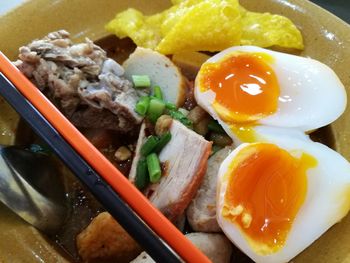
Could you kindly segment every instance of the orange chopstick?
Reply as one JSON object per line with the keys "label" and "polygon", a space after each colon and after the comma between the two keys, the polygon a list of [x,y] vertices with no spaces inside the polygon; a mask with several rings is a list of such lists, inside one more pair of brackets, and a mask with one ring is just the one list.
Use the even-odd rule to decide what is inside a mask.
{"label": "orange chopstick", "polygon": [[5,57],[5,55],[0,51],[0,70],[33,105],[46,119],[66,140],[95,170],[124,200],[148,225],[159,236],[187,262],[196,262],[204,263],[211,261],[181,233],[175,226],[146,199],[139,190],[128,181],[117,168],[116,168],[84,137],[46,97]]}

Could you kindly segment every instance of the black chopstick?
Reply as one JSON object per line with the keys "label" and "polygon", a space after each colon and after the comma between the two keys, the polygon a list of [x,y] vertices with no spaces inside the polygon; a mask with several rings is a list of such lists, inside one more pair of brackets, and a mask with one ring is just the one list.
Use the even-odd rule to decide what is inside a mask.
{"label": "black chopstick", "polygon": [[8,79],[0,72],[0,94],[17,112],[31,127],[37,135],[41,137],[70,169],[77,177],[80,181],[84,183],[95,197],[104,207],[120,224],[149,254],[156,262],[180,262],[179,258],[159,238],[132,210],[119,196],[90,166],[70,145],[30,102],[26,99]]}

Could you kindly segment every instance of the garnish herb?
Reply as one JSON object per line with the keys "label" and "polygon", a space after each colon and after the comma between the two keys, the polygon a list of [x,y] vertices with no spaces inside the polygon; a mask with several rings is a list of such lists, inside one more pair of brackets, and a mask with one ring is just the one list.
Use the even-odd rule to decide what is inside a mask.
{"label": "garnish herb", "polygon": [[165,109],[165,104],[162,100],[156,99],[151,99],[150,102],[147,114],[148,117],[151,122],[155,123],[157,120],[163,113]]}
{"label": "garnish herb", "polygon": [[150,102],[150,97],[146,96],[145,96],[141,97],[141,98],[136,105],[135,111],[142,116],[145,116],[148,110]]}
{"label": "garnish herb", "polygon": [[156,153],[159,153],[171,139],[171,133],[169,132],[167,132],[163,134],[159,139],[156,146],[155,147],[153,151]]}
{"label": "garnish herb", "polygon": [[142,146],[140,151],[142,156],[146,156],[152,152],[157,145],[159,140],[158,137],[152,135],[148,137],[146,141]]}
{"label": "garnish herb", "polygon": [[159,99],[162,100],[163,100],[163,95],[160,87],[158,86],[154,86],[154,96]]}
{"label": "garnish herb", "polygon": [[151,153],[151,154],[147,156],[147,164],[149,175],[150,181],[153,183],[155,183],[159,181],[161,177],[161,169],[159,160],[157,154],[153,153]]}
{"label": "garnish herb", "polygon": [[191,129],[193,128],[193,124],[192,121],[189,120],[182,112],[174,110],[169,110],[169,113],[172,118],[178,120],[183,124],[189,128]]}
{"label": "garnish herb", "polygon": [[149,88],[151,86],[151,82],[149,76],[147,75],[132,75],[132,80],[135,88]]}
{"label": "garnish herb", "polygon": [[142,189],[146,187],[149,183],[150,180],[149,179],[147,163],[146,159],[140,159],[137,165],[135,181],[135,184],[138,189]]}
{"label": "garnish herb", "polygon": [[171,110],[177,110],[177,108],[175,104],[168,102],[166,102],[166,109]]}

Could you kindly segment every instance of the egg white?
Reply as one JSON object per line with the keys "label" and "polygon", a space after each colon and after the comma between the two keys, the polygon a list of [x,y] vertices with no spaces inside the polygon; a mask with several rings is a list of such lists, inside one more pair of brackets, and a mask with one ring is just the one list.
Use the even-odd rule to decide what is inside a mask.
{"label": "egg white", "polygon": [[255,249],[251,247],[241,230],[235,224],[228,221],[221,216],[224,202],[224,197],[228,182],[224,180],[224,175],[228,172],[228,168],[239,152],[249,144],[245,143],[236,148],[224,161],[221,165],[218,175],[217,200],[217,219],[220,226],[228,238],[239,248],[253,260],[257,262],[271,263],[278,262],[287,262],[309,246],[334,224],[340,221],[348,212],[350,208],[350,165],[341,155],[324,145],[313,142],[304,135],[300,135],[295,136],[294,132],[287,134],[281,134],[282,130],[278,129],[273,131],[268,127],[269,131],[264,138],[265,142],[273,143],[282,148],[290,152],[300,151],[308,154],[314,157],[317,161],[317,167],[307,170],[307,192],[305,201],[298,212],[288,235],[285,245],[280,250],[273,254],[265,255],[259,254]]}
{"label": "egg white", "polygon": [[[339,117],[344,111],[346,107],[347,99],[345,88],[337,76],[332,69],[318,61],[312,59],[278,52],[252,46],[237,46],[225,50],[210,58],[206,63],[213,63],[218,61],[230,54],[238,51],[243,52],[264,53],[270,55],[273,59],[271,66],[277,77],[280,88],[280,94],[278,102],[278,108],[275,113],[257,121],[255,125],[263,125],[298,129],[304,132],[317,129],[331,123]],[[215,99],[216,94],[211,90],[201,92],[199,80],[200,71],[195,83],[195,97],[198,104],[203,108],[215,119],[219,122],[236,143],[242,142],[232,131],[229,126],[230,124],[223,121],[214,109],[212,105]]]}

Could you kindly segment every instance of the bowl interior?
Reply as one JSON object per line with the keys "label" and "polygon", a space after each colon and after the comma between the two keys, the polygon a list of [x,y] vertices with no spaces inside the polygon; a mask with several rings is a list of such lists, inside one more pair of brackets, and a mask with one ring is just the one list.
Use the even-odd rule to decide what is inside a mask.
{"label": "bowl interior", "polygon": [[[11,60],[16,58],[18,48],[36,38],[40,38],[49,32],[61,29],[65,29],[71,32],[73,40],[78,41],[87,37],[96,40],[108,34],[104,30],[104,24],[112,18],[119,11],[129,7],[134,7],[150,14],[168,7],[171,2],[165,0],[141,1],[78,0],[74,1],[66,0],[49,1],[43,0],[33,0],[27,2],[16,10],[0,18],[0,35],[4,41],[0,41],[0,50],[6,54]],[[305,49],[301,54],[321,61],[334,69],[348,90],[350,87],[350,72],[347,67],[350,63],[350,27],[346,23],[324,10],[306,0],[240,0],[241,4],[248,9],[253,11],[277,13],[289,17],[301,29],[305,42]],[[0,233],[0,259],[16,261],[31,258],[36,262],[36,258],[40,258],[46,262],[58,262],[53,258],[54,250],[39,233],[15,217],[5,208],[0,205],[0,228],[7,230]],[[350,216],[347,216],[343,221],[333,227],[293,261],[298,262],[350,262]],[[350,161],[350,153],[348,144],[350,139],[350,111],[349,106],[345,113],[325,131],[333,147]],[[21,131],[17,129],[18,115],[0,98],[0,144],[7,144],[13,143],[16,133]],[[64,261],[62,257],[56,255],[60,260]]]}

